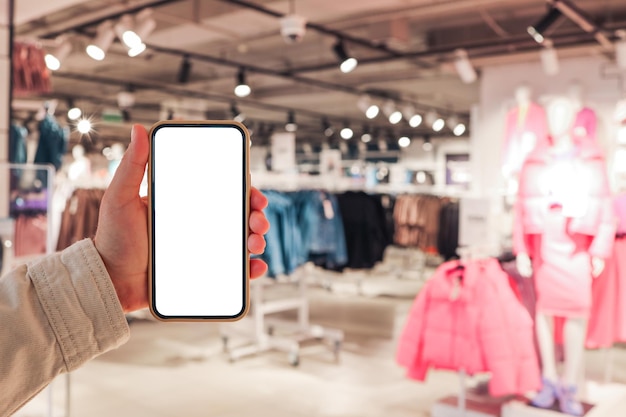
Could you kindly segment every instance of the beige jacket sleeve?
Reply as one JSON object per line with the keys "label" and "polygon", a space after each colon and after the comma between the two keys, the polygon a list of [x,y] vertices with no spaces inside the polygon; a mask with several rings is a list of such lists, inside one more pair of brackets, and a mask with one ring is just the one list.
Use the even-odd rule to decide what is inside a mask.
{"label": "beige jacket sleeve", "polygon": [[71,371],[98,355],[115,348],[126,342],[129,336],[129,329],[113,286],[102,261],[91,240],[83,240],[62,251],[18,268],[0,279],[0,417],[10,416],[53,380],[58,374]]}

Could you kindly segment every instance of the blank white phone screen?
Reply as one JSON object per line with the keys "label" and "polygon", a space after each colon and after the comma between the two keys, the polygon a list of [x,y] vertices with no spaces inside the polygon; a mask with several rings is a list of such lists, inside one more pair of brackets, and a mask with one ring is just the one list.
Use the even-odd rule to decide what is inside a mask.
{"label": "blank white phone screen", "polygon": [[243,132],[232,126],[206,126],[188,125],[184,126],[162,126],[153,133],[152,152],[153,256],[153,307],[159,316],[185,318],[208,317],[231,318],[241,314],[245,306],[245,294],[246,230],[244,230],[246,165],[244,155],[247,145]]}

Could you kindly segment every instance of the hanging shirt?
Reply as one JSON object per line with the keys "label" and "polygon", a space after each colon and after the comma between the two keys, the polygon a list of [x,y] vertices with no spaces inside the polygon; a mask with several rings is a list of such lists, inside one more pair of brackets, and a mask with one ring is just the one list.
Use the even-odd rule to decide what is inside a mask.
{"label": "hanging shirt", "polygon": [[44,119],[39,123],[39,142],[35,156],[34,162],[38,164],[50,164],[54,166],[56,171],[60,168],[62,163],[62,159],[67,150],[69,135],[66,129],[60,126],[56,120],[52,115],[46,115]]}

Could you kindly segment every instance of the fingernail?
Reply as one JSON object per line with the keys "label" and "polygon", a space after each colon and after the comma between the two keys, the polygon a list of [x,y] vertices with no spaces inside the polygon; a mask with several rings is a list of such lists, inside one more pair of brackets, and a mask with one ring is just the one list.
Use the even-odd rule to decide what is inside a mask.
{"label": "fingernail", "polygon": [[136,135],[136,125],[133,125],[131,131],[131,143],[135,141]]}

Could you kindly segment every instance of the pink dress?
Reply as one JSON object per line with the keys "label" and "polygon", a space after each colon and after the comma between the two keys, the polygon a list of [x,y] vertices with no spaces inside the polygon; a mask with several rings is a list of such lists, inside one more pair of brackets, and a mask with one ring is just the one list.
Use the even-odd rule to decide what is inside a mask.
{"label": "pink dress", "polygon": [[533,257],[537,298],[537,311],[557,317],[588,317],[591,311],[592,295],[591,255],[607,259],[611,256],[615,232],[614,214],[604,161],[599,148],[588,141],[583,141],[575,153],[567,155],[553,155],[548,147],[536,149],[526,162],[521,172],[519,193],[516,205],[514,239],[516,253],[525,252]]}

